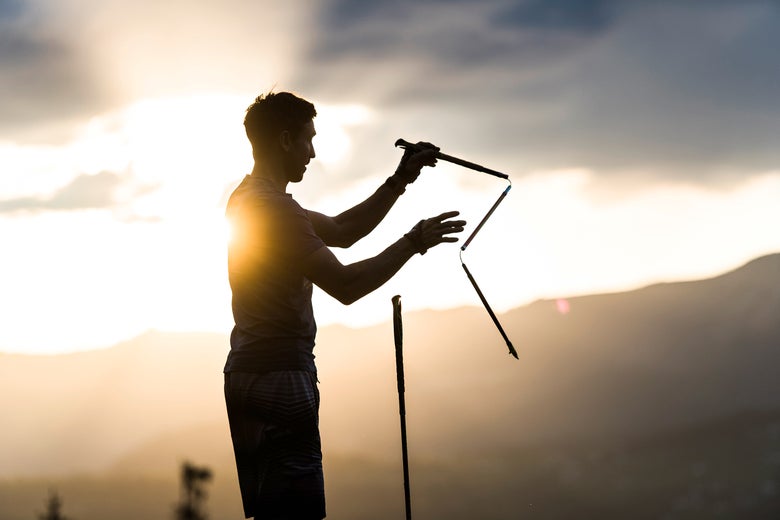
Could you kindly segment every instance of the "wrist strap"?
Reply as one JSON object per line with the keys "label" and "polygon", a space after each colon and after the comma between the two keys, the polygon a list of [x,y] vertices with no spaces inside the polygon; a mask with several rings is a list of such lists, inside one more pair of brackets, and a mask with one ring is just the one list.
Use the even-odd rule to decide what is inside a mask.
{"label": "wrist strap", "polygon": [[426,253],[428,248],[425,245],[422,236],[423,231],[422,228],[424,220],[420,220],[409,232],[404,235],[412,244],[415,250],[422,255]]}

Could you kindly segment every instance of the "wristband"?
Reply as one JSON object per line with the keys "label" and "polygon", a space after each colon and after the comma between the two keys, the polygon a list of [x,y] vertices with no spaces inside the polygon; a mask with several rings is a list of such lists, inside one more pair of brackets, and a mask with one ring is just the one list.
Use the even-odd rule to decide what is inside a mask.
{"label": "wristband", "polygon": [[424,220],[420,220],[409,232],[404,235],[412,244],[415,250],[422,255],[426,253],[428,248],[425,245],[422,237],[423,233],[423,226]]}

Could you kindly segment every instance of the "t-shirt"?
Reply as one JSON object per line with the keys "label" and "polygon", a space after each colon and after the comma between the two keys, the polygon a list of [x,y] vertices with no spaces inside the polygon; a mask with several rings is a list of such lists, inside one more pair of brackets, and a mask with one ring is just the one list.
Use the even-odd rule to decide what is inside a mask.
{"label": "t-shirt", "polygon": [[224,371],[263,373],[278,370],[308,370],[316,373],[313,350],[315,341],[316,327],[312,306],[312,284],[301,271],[301,260],[326,244],[316,234],[306,211],[288,194],[281,191],[268,180],[247,175],[229,198],[226,214],[231,224],[231,239],[228,251],[228,270],[232,296],[232,309],[235,323],[230,340],[231,347]]}

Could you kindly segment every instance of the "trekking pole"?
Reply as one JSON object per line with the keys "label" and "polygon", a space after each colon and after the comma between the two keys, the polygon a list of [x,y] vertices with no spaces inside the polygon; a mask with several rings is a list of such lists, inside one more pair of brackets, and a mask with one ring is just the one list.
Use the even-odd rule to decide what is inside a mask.
{"label": "trekking pole", "polygon": [[403,352],[403,335],[401,311],[401,298],[399,294],[392,298],[394,335],[395,344],[397,383],[399,398],[399,408],[401,431],[402,454],[404,479],[405,507],[406,519],[411,520],[410,488],[408,462],[408,456],[406,430],[406,414],[404,394],[405,390],[404,385]]}
{"label": "trekking pole", "polygon": [[[509,184],[479,223],[460,249],[460,261],[467,276],[482,303],[508,347],[509,352],[515,359],[519,359],[517,352],[477,283],[474,277],[465,264],[463,258],[463,253],[511,189],[512,185],[508,175],[475,163],[442,153],[437,148],[435,154],[436,158],[474,170],[507,180]],[[394,146],[415,152],[430,150],[430,148],[408,142],[403,139],[398,139]]]}

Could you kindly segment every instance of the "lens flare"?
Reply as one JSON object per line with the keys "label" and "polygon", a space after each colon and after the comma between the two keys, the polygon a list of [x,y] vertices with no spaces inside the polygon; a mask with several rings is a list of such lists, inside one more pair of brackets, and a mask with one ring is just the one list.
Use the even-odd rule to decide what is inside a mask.
{"label": "lens flare", "polygon": [[557,299],[555,303],[557,311],[562,315],[567,315],[570,311],[570,302],[566,299]]}

